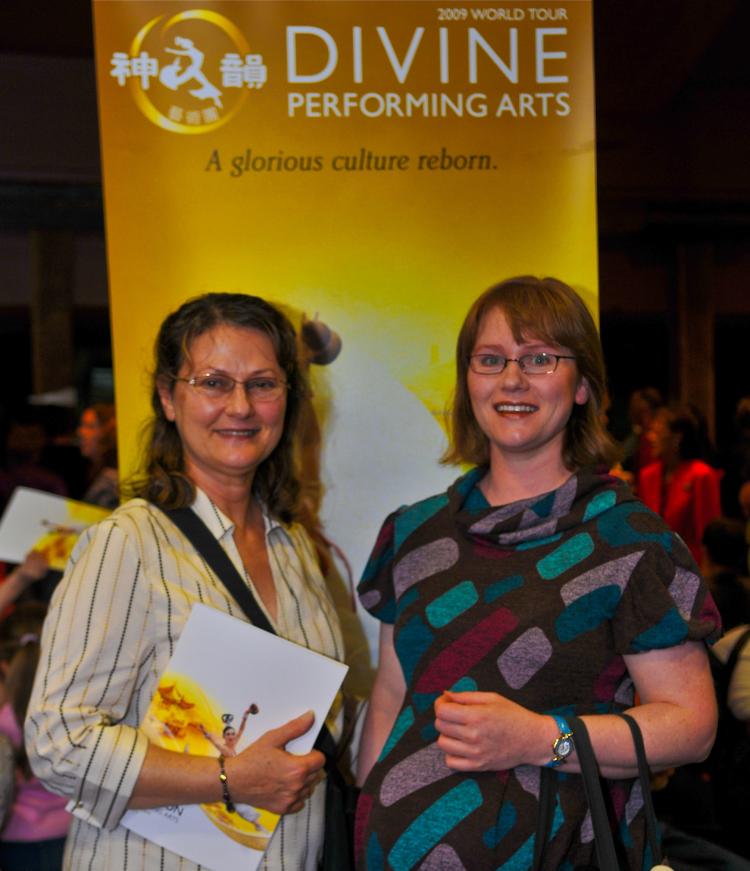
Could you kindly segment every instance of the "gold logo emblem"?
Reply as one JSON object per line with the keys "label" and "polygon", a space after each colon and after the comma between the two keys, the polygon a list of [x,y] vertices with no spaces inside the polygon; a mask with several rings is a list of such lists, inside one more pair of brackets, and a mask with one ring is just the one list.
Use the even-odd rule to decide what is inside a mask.
{"label": "gold logo emblem", "polygon": [[267,71],[262,55],[253,52],[241,31],[227,17],[208,10],[187,10],[171,16],[162,15],[148,21],[135,36],[128,52],[116,50],[110,60],[110,74],[118,86],[129,88],[139,108],[148,119],[161,128],[174,132],[193,135],[214,130],[229,121],[245,103],[251,91],[262,88],[267,83]]}

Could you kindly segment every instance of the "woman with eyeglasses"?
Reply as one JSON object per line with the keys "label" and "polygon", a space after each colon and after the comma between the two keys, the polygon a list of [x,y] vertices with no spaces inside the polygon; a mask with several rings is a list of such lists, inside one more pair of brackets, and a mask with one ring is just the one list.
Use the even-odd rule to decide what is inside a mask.
{"label": "woman with eyeglasses", "polygon": [[[264,868],[316,869],[322,850],[324,808],[323,757],[316,749],[302,756],[286,753],[285,744],[313,727],[313,715],[307,711],[227,758],[179,754],[154,745],[139,727],[195,602],[243,618],[240,607],[190,542],[161,509],[189,507],[216,538],[280,636],[334,658],[344,658],[340,627],[309,537],[295,519],[299,489],[292,462],[292,441],[306,387],[298,364],[294,329],[284,315],[260,298],[238,294],[208,294],[188,301],[164,320],[156,341],[150,428],[143,475],[133,483],[134,497],[81,537],[52,602],[44,633],[39,669],[25,730],[29,757],[35,771],[51,790],[70,797],[75,818],[66,849],[66,868],[197,870],[197,865],[127,830],[119,823],[126,810],[201,803],[247,804],[283,815],[267,849]],[[236,668],[253,667],[238,660]]]}
{"label": "woman with eyeglasses", "polygon": [[602,351],[593,319],[577,293],[558,280],[518,277],[492,287],[473,304],[459,333],[451,445],[443,460],[474,465],[444,493],[395,511],[383,525],[359,588],[361,602],[381,623],[379,665],[359,755],[362,794],[358,810],[358,854],[362,869],[530,869],[533,864],[541,768],[556,769],[556,806],[541,868],[576,869],[595,865],[595,849],[581,779],[567,716],[582,715],[608,788],[631,869],[646,867],[644,820],[634,747],[627,725],[612,712],[628,710],[640,723],[650,764],[656,771],[706,756],[713,740],[717,716],[704,642],[718,636],[719,618],[687,547],[608,470],[615,450],[599,416],[606,387]]}

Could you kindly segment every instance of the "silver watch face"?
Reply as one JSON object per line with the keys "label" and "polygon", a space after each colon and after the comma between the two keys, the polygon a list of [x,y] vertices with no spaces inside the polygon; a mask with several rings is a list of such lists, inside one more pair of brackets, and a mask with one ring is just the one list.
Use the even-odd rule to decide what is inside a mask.
{"label": "silver watch face", "polygon": [[555,751],[558,756],[563,758],[568,756],[572,752],[573,746],[571,738],[564,737],[557,740],[555,747]]}

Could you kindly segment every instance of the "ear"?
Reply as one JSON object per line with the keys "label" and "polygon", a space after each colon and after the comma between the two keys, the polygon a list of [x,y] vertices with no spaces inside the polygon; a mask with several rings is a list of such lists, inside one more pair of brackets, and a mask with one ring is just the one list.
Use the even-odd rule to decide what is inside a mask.
{"label": "ear", "polygon": [[582,405],[586,404],[590,397],[590,388],[587,380],[584,376],[580,380],[577,386],[574,399],[575,404]]}
{"label": "ear", "polygon": [[172,384],[165,378],[158,378],[156,386],[163,411],[167,420],[174,422],[175,416],[174,407],[172,397]]}

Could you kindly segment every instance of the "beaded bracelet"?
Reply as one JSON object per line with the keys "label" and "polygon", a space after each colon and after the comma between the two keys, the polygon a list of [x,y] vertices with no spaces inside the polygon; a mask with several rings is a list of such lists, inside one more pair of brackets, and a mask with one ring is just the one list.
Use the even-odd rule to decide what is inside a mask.
{"label": "beaded bracelet", "polygon": [[220,772],[219,777],[222,787],[222,798],[228,813],[235,813],[235,806],[231,797],[228,785],[228,780],[225,768],[225,758],[223,755],[219,755],[218,760]]}

